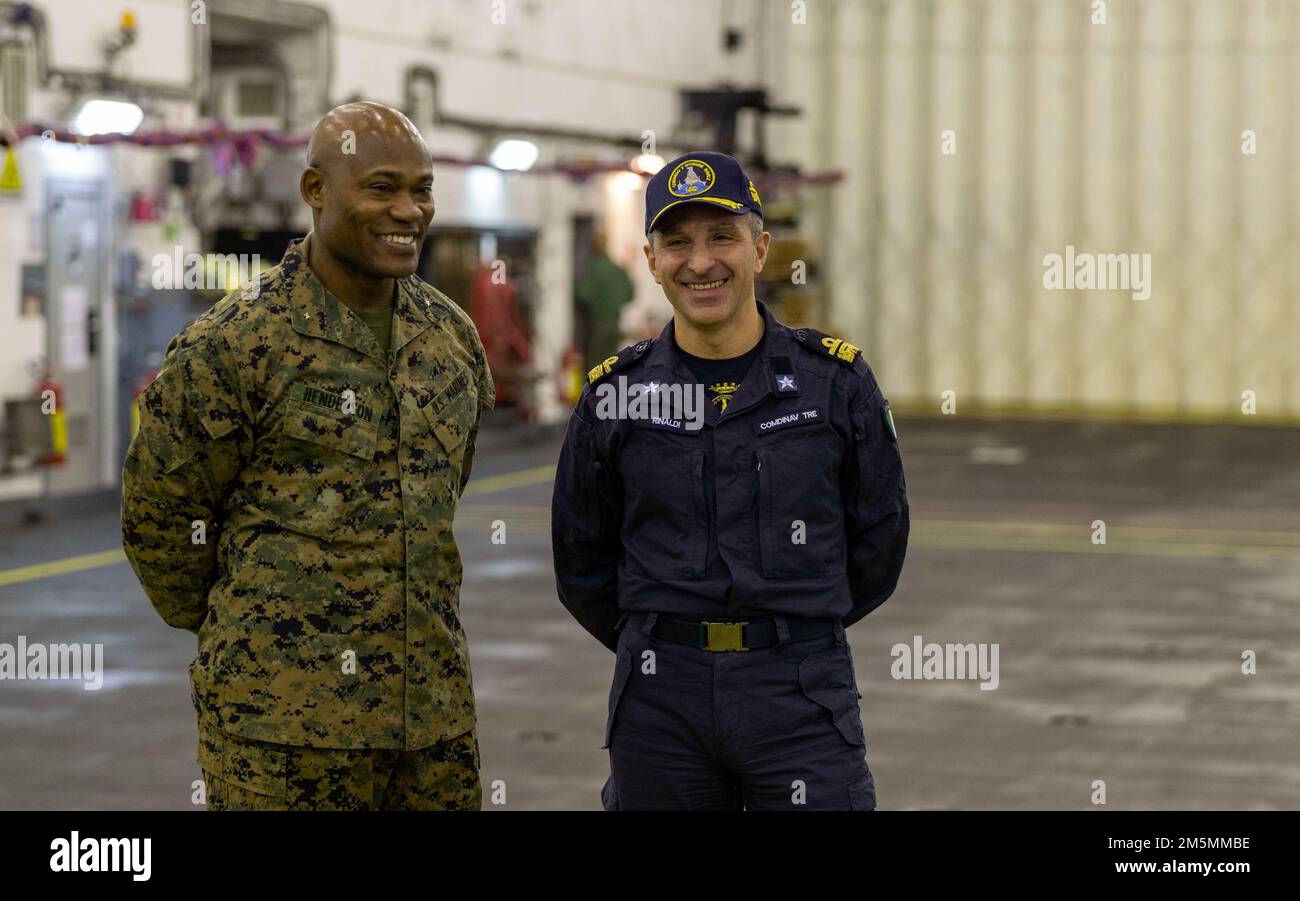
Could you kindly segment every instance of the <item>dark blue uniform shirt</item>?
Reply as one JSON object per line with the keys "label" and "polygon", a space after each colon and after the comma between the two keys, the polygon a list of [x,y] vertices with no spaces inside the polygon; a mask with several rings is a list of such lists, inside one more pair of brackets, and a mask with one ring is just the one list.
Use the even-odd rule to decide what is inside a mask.
{"label": "dark blue uniform shirt", "polygon": [[[571,416],[557,468],[552,505],[553,554],[560,600],[580,624],[611,650],[616,649],[618,618],[627,611],[655,612],[690,619],[755,619],[775,614],[812,618],[837,617],[850,626],[888,598],[897,584],[907,544],[909,517],[901,459],[887,402],[857,347],[811,329],[787,329],[759,302],[766,327],[759,354],[725,409],[705,401],[703,429],[689,431],[683,423],[597,416],[597,387],[625,375],[629,384],[698,384],[676,346],[672,321],[655,340],[639,342],[596,367]],[[713,492],[706,491],[706,469],[712,472]]]}

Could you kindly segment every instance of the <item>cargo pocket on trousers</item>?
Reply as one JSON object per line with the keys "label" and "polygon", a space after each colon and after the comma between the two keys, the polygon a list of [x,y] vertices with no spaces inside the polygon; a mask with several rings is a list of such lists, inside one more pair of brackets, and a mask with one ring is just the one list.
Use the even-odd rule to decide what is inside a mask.
{"label": "cargo pocket on trousers", "polygon": [[602,750],[609,748],[619,703],[624,692],[633,666],[632,652],[627,647],[622,647],[618,650],[608,705],[608,713]]}
{"label": "cargo pocket on trousers", "polygon": [[192,659],[187,668],[187,678],[191,702],[197,716],[202,720],[204,711],[195,685],[194,670],[198,661],[197,657]]}
{"label": "cargo pocket on trousers", "polygon": [[612,774],[606,781],[601,790],[601,798],[602,806],[605,811],[616,811],[619,809],[618,804],[618,797],[614,784]]}
{"label": "cargo pocket on trousers", "polygon": [[285,801],[287,794],[287,753],[267,745],[201,727],[200,732],[198,763],[205,772],[225,783],[280,802]]}
{"label": "cargo pocket on trousers", "polygon": [[870,811],[876,808],[876,795],[872,777],[868,774],[850,786],[848,792],[850,810],[855,811]]}
{"label": "cargo pocket on trousers", "polygon": [[825,709],[843,738],[851,745],[865,746],[865,737],[858,709],[858,692],[853,680],[852,667],[846,652],[843,648],[837,647],[827,652],[815,654],[805,658],[799,664],[799,684],[805,696]]}

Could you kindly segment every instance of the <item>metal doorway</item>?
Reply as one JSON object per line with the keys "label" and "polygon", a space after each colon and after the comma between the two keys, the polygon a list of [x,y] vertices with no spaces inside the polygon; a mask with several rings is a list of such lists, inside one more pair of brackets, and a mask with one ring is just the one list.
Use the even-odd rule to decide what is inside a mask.
{"label": "metal doorway", "polygon": [[109,240],[107,186],[103,181],[51,180],[47,182],[46,201],[47,295],[46,354],[53,377],[63,386],[60,402],[66,418],[68,450],[65,464],[51,468],[51,494],[74,494],[111,486],[117,477],[115,464],[106,451],[113,446],[113,378],[104,368],[112,356],[105,353],[103,323],[113,321],[107,283]]}

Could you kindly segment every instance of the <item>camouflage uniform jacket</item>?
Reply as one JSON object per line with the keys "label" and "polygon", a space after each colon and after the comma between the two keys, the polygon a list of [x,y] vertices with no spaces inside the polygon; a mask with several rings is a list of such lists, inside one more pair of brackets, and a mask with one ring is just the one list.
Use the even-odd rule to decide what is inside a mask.
{"label": "camouflage uniform jacket", "polygon": [[414,276],[398,280],[390,353],[383,352],[365,323],[328,293],[306,264],[309,237],[290,246],[279,266],[263,274],[253,290],[226,296],[170,342],[161,371],[140,398],[140,426],[124,465],[122,532],[127,555],[153,606],[168,624],[198,633],[198,655],[189,668],[193,702],[205,721],[247,738],[307,747],[417,749],[475,728],[475,714],[468,650],[458,613],[462,566],[452,527],[455,507],[468,478],[481,412],[494,406],[495,394],[479,336],[469,317],[444,295]]}

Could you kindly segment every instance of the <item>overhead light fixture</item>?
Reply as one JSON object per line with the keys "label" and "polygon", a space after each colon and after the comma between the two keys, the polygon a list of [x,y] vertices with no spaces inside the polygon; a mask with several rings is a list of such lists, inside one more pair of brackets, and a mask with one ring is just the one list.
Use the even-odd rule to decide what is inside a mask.
{"label": "overhead light fixture", "polygon": [[630,165],[633,170],[644,173],[648,175],[653,175],[660,171],[665,165],[666,161],[660,156],[656,154],[642,153],[633,158]]}
{"label": "overhead light fixture", "polygon": [[629,171],[621,171],[613,174],[613,181],[615,188],[630,192],[640,192],[644,187],[643,177],[637,173]]}
{"label": "overhead light fixture", "polygon": [[73,120],[71,127],[73,132],[85,136],[104,134],[131,134],[139,127],[143,119],[143,111],[138,105],[125,101],[98,99],[92,99],[84,103]]}
{"label": "overhead light fixture", "polygon": [[500,140],[491,152],[489,160],[494,167],[504,170],[521,171],[526,171],[532,167],[537,160],[539,151],[537,145],[529,141],[514,139]]}

